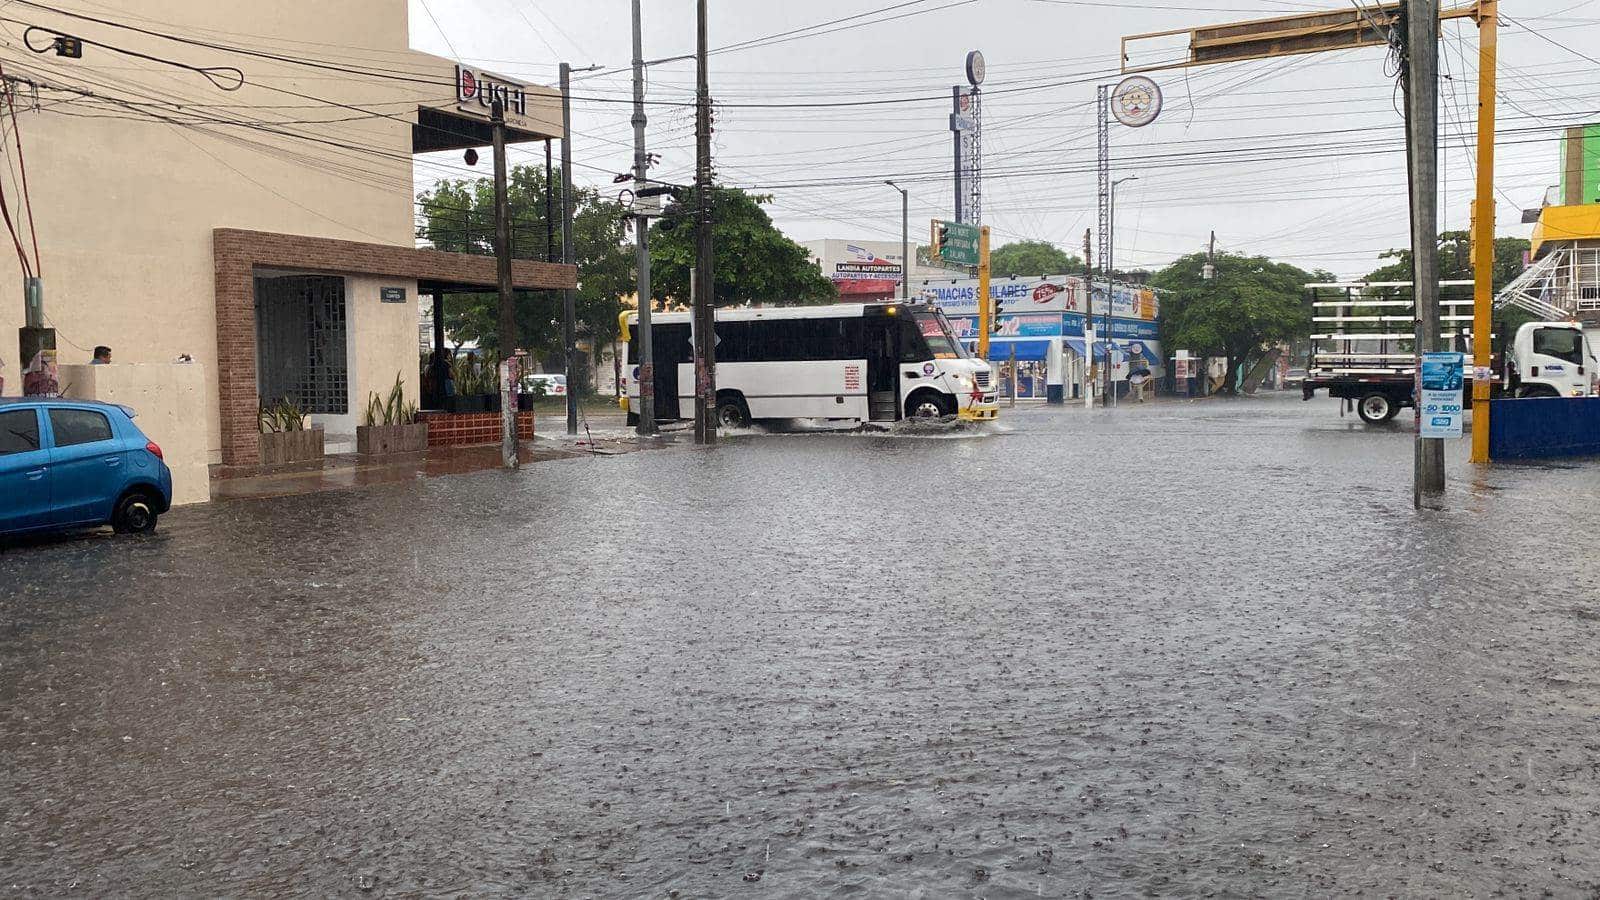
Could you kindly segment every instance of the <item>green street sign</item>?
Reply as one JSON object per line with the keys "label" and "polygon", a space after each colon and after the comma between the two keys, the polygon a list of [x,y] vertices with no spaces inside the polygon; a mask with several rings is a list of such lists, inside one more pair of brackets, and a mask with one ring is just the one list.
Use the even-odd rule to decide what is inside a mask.
{"label": "green street sign", "polygon": [[946,221],[940,221],[939,226],[942,237],[940,244],[940,255],[945,261],[961,265],[979,266],[980,226]]}

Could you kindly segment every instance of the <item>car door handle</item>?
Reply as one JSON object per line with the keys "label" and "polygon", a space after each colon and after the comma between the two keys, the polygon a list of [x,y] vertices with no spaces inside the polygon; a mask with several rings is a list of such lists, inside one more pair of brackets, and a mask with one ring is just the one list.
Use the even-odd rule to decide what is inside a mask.
{"label": "car door handle", "polygon": [[120,455],[106,456],[104,460],[107,465],[113,467],[119,466],[122,460]]}
{"label": "car door handle", "polygon": [[29,471],[25,473],[27,478],[30,480],[38,480],[44,477],[47,473],[47,469],[42,467],[38,469]]}

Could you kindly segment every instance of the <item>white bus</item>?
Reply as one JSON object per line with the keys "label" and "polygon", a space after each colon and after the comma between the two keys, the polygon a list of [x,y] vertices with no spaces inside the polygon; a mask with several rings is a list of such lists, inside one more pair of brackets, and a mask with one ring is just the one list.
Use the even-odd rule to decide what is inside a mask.
{"label": "white bus", "polygon": [[[716,311],[716,416],[723,427],[743,427],[753,421],[812,418],[833,420],[894,421],[902,418],[958,416],[966,421],[995,419],[998,411],[990,366],[967,353],[941,311],[927,304],[879,303],[777,308],[724,308]],[[694,418],[694,370],[689,313],[655,314],[652,323],[656,419],[661,422]],[[637,424],[639,362],[632,336],[638,313],[622,316],[622,339],[626,346],[623,405],[630,424]]]}

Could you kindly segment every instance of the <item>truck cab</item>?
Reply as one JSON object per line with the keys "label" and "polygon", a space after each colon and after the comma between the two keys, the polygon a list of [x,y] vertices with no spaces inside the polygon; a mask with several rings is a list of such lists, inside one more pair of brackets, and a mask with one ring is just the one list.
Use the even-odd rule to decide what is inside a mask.
{"label": "truck cab", "polygon": [[1595,354],[1600,350],[1579,324],[1572,322],[1528,322],[1519,327],[1506,354],[1503,386],[1506,393],[1517,398],[1594,396],[1596,392],[1596,376],[1600,361]]}

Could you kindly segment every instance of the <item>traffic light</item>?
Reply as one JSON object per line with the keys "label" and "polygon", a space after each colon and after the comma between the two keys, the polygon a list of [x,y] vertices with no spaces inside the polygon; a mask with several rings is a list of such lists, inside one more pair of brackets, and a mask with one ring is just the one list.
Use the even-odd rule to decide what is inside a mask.
{"label": "traffic light", "polygon": [[942,256],[943,248],[948,238],[948,224],[939,220],[931,220],[929,260],[939,260]]}

